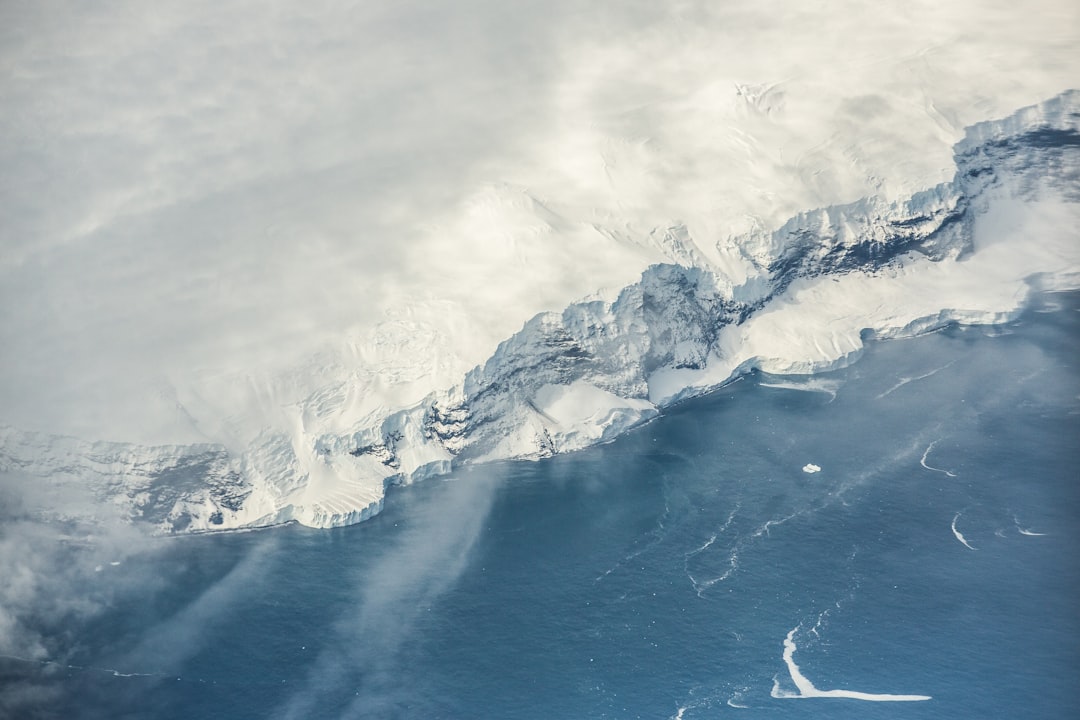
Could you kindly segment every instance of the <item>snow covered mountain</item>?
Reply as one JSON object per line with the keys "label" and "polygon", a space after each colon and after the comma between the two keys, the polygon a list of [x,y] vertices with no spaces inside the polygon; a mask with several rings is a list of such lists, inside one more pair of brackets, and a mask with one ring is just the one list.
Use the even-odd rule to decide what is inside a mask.
{"label": "snow covered mountain", "polygon": [[[365,370],[366,376],[325,370],[343,359],[319,364],[328,381],[311,393],[287,372],[279,382],[295,391],[290,401],[271,411],[285,419],[247,438],[229,434],[226,421],[219,442],[166,445],[88,441],[7,427],[0,430],[0,472],[60,492],[72,484],[91,489],[100,502],[116,505],[130,518],[168,532],[228,529],[295,521],[320,528],[359,522],[379,510],[386,486],[445,473],[455,465],[509,458],[540,458],[607,441],[682,398],[706,392],[756,367],[771,373],[812,373],[854,361],[868,336],[897,337],[926,332],[950,323],[996,323],[1015,317],[1031,290],[1080,288],[1080,92],[1070,91],[1004,119],[974,124],[954,148],[955,174],[951,180],[900,199],[874,193],[858,201],[797,214],[777,229],[755,228],[734,236],[706,237],[684,223],[655,228],[649,236],[668,262],[652,264],[630,286],[532,317],[481,364],[443,385],[438,383],[461,368],[456,360],[434,373],[427,371],[445,349],[436,339],[455,327],[419,334],[407,322],[385,329],[378,339],[419,360]],[[363,400],[379,372],[401,372],[419,400],[392,407]],[[509,191],[511,213],[526,226],[558,228],[563,218],[527,194]],[[593,228],[603,236],[618,236],[618,225],[596,220]],[[745,91],[761,110],[767,93]],[[63,502],[48,505],[63,517]]]}

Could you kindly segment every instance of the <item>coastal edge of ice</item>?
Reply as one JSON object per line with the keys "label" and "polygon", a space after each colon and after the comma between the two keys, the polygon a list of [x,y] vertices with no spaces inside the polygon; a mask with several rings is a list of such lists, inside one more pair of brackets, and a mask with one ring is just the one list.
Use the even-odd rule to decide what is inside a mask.
{"label": "coastal edge of ice", "polygon": [[1031,292],[1080,289],[1080,92],[1070,91],[1007,118],[973,125],[954,149],[956,172],[952,180],[892,203],[876,197],[799,214],[774,232],[751,232],[725,242],[726,266],[741,266],[745,276],[733,277],[710,259],[689,256],[686,265],[654,264],[612,301],[597,299],[573,303],[561,313],[539,313],[452,388],[433,389],[420,403],[364,417],[347,432],[310,433],[301,420],[293,431],[266,430],[247,446],[216,444],[147,445],[94,441],[0,426],[0,470],[61,485],[78,482],[137,521],[166,532],[213,531],[296,522],[317,528],[357,523],[380,511],[386,486],[442,474],[461,464],[513,458],[541,458],[606,442],[683,398],[703,394],[754,368],[774,374],[807,374],[844,366],[858,358],[865,338],[911,337],[952,323],[991,324],[1015,319]]}

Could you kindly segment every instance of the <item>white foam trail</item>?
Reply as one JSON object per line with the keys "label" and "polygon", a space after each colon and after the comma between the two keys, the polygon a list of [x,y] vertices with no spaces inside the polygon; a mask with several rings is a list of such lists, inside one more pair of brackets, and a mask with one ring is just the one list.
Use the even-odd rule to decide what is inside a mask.
{"label": "white foam trail", "polygon": [[1032,530],[1021,526],[1017,516],[1015,514],[1013,517],[1015,526],[1020,534],[1027,536],[1045,536],[1047,533],[1037,532]]}
{"label": "white foam trail", "polygon": [[705,551],[714,544],[718,537],[724,533],[730,528],[741,505],[737,503],[721,527],[715,532],[699,547],[684,554],[684,571],[699,597],[702,597],[704,591],[717,583],[725,580],[733,574],[738,568],[738,544],[733,547],[729,559],[729,568],[719,576],[705,581],[698,581],[689,570],[689,560]]}
{"label": "white foam trail", "polygon": [[952,531],[957,540],[963,544],[966,547],[972,550],[977,550],[967,542],[964,536],[957,528],[957,521],[961,514],[962,513],[957,513],[954,517],[951,526]]}
{"label": "white foam trail", "polygon": [[732,551],[729,557],[729,568],[719,576],[703,581],[699,581],[687,570],[687,575],[691,582],[698,596],[703,597],[704,592],[714,585],[727,579],[738,569],[738,548],[736,547]]}
{"label": "white foam trail", "polygon": [[[820,631],[829,614],[829,610],[827,609],[819,615],[814,626],[809,631],[819,638],[821,637]],[[835,604],[838,609],[841,606],[838,600]]]}
{"label": "white foam trail", "polygon": [[688,553],[686,556],[688,558],[698,554],[702,552],[711,546],[715,542],[717,538],[717,534],[714,533],[707,541],[698,548]]}
{"label": "white foam trail", "polygon": [[738,709],[749,709],[749,706],[740,702],[743,700],[744,695],[744,691],[736,691],[731,697],[726,700],[726,704],[730,707]]}
{"label": "white foam trail", "polygon": [[89,666],[82,666],[62,663],[50,660],[44,660],[28,658],[14,655],[0,655],[1,658],[18,661],[30,664],[35,664],[43,666],[49,666],[86,672],[92,672],[109,674],[116,677],[127,678],[156,677],[174,677],[170,674],[162,673],[125,673],[115,669]]}
{"label": "white foam trail", "polygon": [[875,397],[880,399],[890,394],[901,387],[909,383],[927,378],[951,366],[956,361],[953,361],[945,365],[930,371],[928,373],[914,377],[901,377],[899,381],[893,386]]}
{"label": "white foam trail", "polygon": [[[600,582],[627,563],[648,551],[654,547],[664,539],[665,523],[666,518],[670,515],[670,506],[665,492],[665,504],[664,511],[658,519],[657,525],[648,533],[653,536],[651,540],[638,549],[633,551],[618,561],[611,567],[595,578],[593,582]],[[705,545],[711,544],[711,541]]]}
{"label": "white foam trail", "polygon": [[920,461],[920,465],[926,469],[933,471],[944,473],[949,477],[956,477],[955,473],[943,469],[930,466],[926,463],[927,457],[937,443],[937,439],[929,444],[924,452]]}
{"label": "white foam trail", "polygon": [[801,515],[804,511],[798,511],[787,516],[777,519],[771,519],[767,521],[750,536],[752,538],[756,538],[769,535],[771,527],[781,525],[792,519]]}
{"label": "white foam trail", "polygon": [[856,691],[836,689],[832,690],[820,690],[814,686],[812,682],[802,674],[793,657],[797,648],[793,638],[800,625],[788,632],[784,642],[783,659],[788,668],[792,680],[799,693],[791,693],[783,690],[779,687],[779,683],[775,678],[771,696],[775,698],[787,699],[804,698],[843,698],[879,702],[890,702],[923,701],[931,699],[931,696],[919,695],[870,693]]}
{"label": "white foam trail", "polygon": [[[677,707],[675,714],[671,715],[667,720],[683,720],[688,714],[698,717],[701,713],[696,711],[713,709],[720,700],[722,696],[708,689],[703,696],[699,692],[705,688],[692,688],[688,695]],[[735,692],[733,697],[737,699],[749,688],[743,688]],[[710,713],[709,718],[714,714]]]}

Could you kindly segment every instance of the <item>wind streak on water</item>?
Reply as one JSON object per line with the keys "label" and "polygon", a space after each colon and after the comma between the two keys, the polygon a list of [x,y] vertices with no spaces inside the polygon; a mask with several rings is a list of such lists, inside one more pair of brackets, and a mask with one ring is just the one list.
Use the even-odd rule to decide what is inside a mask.
{"label": "wind streak on water", "polygon": [[671,506],[666,486],[664,492],[664,511],[657,520],[655,526],[647,535],[652,537],[645,545],[629,553],[601,574],[595,578],[595,582],[599,583],[628,562],[642,555],[663,541],[666,528],[665,524],[671,512]]}
{"label": "wind streak on water", "polygon": [[[285,719],[308,718],[330,706],[344,706],[339,718],[393,716],[403,703],[401,686],[396,682],[399,648],[410,636],[417,614],[444,593],[460,576],[493,502],[498,469],[492,468],[466,474],[423,495],[422,504],[413,511],[414,520],[393,549],[382,554],[375,566],[363,574],[363,584],[357,587],[358,608],[338,619],[335,635],[309,669],[303,688],[292,696],[277,717]],[[341,698],[346,689],[353,700]]]}
{"label": "wind streak on water", "polygon": [[705,580],[698,580],[691,572],[689,568],[690,559],[708,550],[715,542],[718,536],[727,530],[735,516],[734,509],[725,524],[701,546],[687,553],[684,557],[684,570],[699,597],[703,597],[704,593],[716,584],[728,580],[739,568],[739,556],[742,549],[748,544],[764,536],[768,536],[771,527],[780,525],[803,514],[803,510],[777,519],[772,519],[767,521],[746,537],[737,539],[731,548],[728,563],[729,567],[718,576]]}
{"label": "wind streak on water", "polygon": [[804,516],[816,513],[836,502],[844,503],[844,493],[864,484],[893,467],[908,462],[918,450],[919,444],[901,443],[896,451],[858,473],[841,481],[839,485],[829,488],[809,503],[782,516],[769,518],[749,534],[737,538],[731,546],[727,569],[717,576],[706,580],[699,580],[690,570],[690,559],[707,551],[714,545],[717,538],[729,528],[739,507],[734,510],[721,528],[699,547],[684,555],[684,571],[699,597],[716,584],[728,580],[739,568],[739,556],[747,546],[763,537],[769,537],[772,529]]}
{"label": "wind streak on water", "polygon": [[721,527],[715,532],[699,547],[686,553],[684,557],[684,572],[692,584],[699,597],[701,597],[704,591],[716,584],[725,580],[738,569],[738,558],[739,542],[731,549],[729,560],[729,569],[717,577],[704,581],[697,580],[689,569],[690,559],[706,551],[714,544],[718,537],[726,532],[733,523],[740,506],[737,504]]}
{"label": "wind streak on water", "polygon": [[901,377],[897,383],[888,389],[876,396],[876,399],[881,399],[909,383],[928,378],[951,366],[956,361],[953,361],[919,376],[911,377]]}

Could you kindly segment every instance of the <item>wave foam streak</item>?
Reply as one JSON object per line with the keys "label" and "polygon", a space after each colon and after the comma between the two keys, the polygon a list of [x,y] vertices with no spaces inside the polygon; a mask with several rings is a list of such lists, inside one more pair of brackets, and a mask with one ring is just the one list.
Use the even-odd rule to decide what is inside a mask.
{"label": "wave foam streak", "polygon": [[957,529],[957,521],[963,513],[957,513],[952,520],[951,527],[952,532],[958,541],[970,550],[976,550],[966,539],[964,535]]}
{"label": "wave foam streak", "polygon": [[1017,531],[1022,535],[1034,537],[1042,537],[1048,534],[1043,532],[1038,532],[1022,526],[1017,516],[1014,515],[1013,518]]}
{"label": "wave foam streak", "polygon": [[936,440],[928,445],[920,460],[920,465],[927,470],[943,473],[949,477],[956,477],[956,474],[950,471],[930,466],[926,462],[930,453],[938,441]]}
{"label": "wave foam streak", "polygon": [[714,544],[718,537],[726,533],[733,523],[740,506],[737,504],[721,527],[716,530],[702,545],[684,554],[684,571],[698,596],[702,596],[704,592],[714,585],[728,579],[739,567],[739,552],[742,542],[738,541],[731,547],[728,562],[728,568],[719,575],[708,580],[699,580],[695,577],[690,568],[690,563],[693,558],[709,550]]}
{"label": "wave foam streak", "polygon": [[820,690],[803,674],[794,660],[794,654],[797,648],[793,638],[801,625],[789,631],[784,641],[783,659],[788,669],[792,681],[798,690],[796,694],[781,689],[778,682],[775,678],[771,696],[778,699],[833,698],[842,698],[878,702],[901,702],[930,700],[931,696],[903,694],[873,693],[840,689]]}

